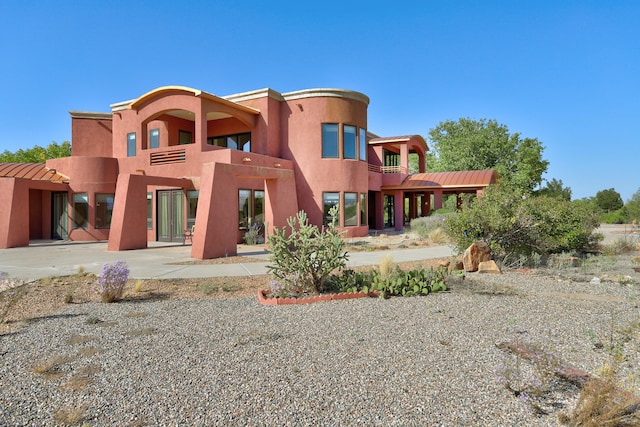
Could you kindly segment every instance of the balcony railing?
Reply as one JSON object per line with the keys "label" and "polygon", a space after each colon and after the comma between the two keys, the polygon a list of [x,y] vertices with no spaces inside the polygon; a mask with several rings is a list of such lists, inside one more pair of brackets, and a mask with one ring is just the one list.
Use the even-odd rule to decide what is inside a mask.
{"label": "balcony railing", "polygon": [[184,163],[186,160],[186,152],[183,148],[178,150],[175,150],[159,152],[154,152],[150,153],[150,166],[171,164],[180,163]]}
{"label": "balcony railing", "polygon": [[407,169],[406,167],[398,166],[380,166],[369,164],[368,167],[368,171],[386,174],[402,173],[405,174],[407,173]]}

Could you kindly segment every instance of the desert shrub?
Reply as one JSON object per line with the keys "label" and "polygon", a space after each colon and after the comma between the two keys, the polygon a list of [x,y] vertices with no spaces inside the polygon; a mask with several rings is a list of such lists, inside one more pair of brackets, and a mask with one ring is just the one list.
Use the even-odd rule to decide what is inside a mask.
{"label": "desert shrub", "polygon": [[411,231],[417,234],[422,238],[428,238],[430,233],[437,229],[443,227],[446,216],[441,214],[435,214],[430,216],[424,217],[415,218],[411,220],[410,225]]}
{"label": "desert shrub", "polygon": [[411,296],[426,295],[430,293],[446,290],[445,279],[449,272],[444,268],[432,269],[434,268],[425,269],[421,268],[405,271],[394,265],[384,262],[377,268],[369,270],[356,272],[348,269],[343,271],[341,276],[337,280],[341,283],[343,291],[350,292],[362,291],[366,293],[377,290],[382,297],[399,296]]}
{"label": "desert shrub", "polygon": [[102,272],[98,280],[96,290],[101,296],[102,301],[106,303],[114,302],[122,298],[124,287],[128,279],[129,269],[125,261],[119,260],[111,264],[107,264],[103,265]]}
{"label": "desert shrub", "polygon": [[289,228],[285,226],[280,229],[274,227],[273,235],[269,236],[268,244],[271,255],[270,263],[266,268],[273,276],[285,293],[289,291],[299,291],[305,293],[318,293],[325,287],[325,283],[330,274],[345,267],[348,256],[344,249],[344,242],[335,226],[338,213],[338,204],[329,211],[332,220],[329,225],[320,229],[316,226],[309,223],[305,212],[300,210],[295,217],[290,217],[287,221]]}
{"label": "desert shrub", "polygon": [[596,244],[592,231],[599,225],[595,213],[586,205],[569,202],[562,199],[544,196],[532,197],[517,190],[504,185],[495,185],[487,188],[483,197],[476,198],[463,204],[462,209],[456,214],[449,216],[445,222],[445,231],[452,239],[458,251],[462,252],[475,241],[483,241],[490,246],[494,259],[500,261],[506,258],[517,259],[522,255],[529,256],[534,253],[547,254],[568,251],[585,251]]}
{"label": "desert shrub", "polygon": [[244,234],[243,238],[244,242],[248,245],[254,245],[258,244],[262,236],[263,224],[259,222],[255,222],[250,225],[248,229]]}
{"label": "desert shrub", "polygon": [[603,213],[600,218],[601,222],[608,224],[622,224],[626,223],[628,219],[628,215],[625,208],[622,208],[611,212]]}

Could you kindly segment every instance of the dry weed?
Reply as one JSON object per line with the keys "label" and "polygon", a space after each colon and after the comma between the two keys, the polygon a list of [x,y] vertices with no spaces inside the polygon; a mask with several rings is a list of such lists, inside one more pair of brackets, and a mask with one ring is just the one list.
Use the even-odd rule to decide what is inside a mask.
{"label": "dry weed", "polygon": [[54,419],[58,422],[64,425],[73,425],[78,424],[87,418],[86,407],[85,405],[81,405],[76,407],[68,407],[62,408],[55,412]]}

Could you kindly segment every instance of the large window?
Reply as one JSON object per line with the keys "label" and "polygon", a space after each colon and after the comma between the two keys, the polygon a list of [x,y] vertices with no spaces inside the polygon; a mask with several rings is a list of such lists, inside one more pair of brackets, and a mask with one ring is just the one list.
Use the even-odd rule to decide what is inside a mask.
{"label": "large window", "polygon": [[366,133],[366,129],[359,128],[359,160],[367,161],[367,146]]}
{"label": "large window", "polygon": [[199,196],[199,190],[193,190],[191,191],[187,191],[187,230],[191,230],[195,225],[197,209],[198,202]]}
{"label": "large window", "polygon": [[193,142],[192,137],[192,133],[188,131],[180,130],[179,131],[179,145],[183,145],[190,144]]}
{"label": "large window", "polygon": [[114,194],[99,194],[99,193],[95,195],[95,228],[110,228],[112,216],[114,200]]}
{"label": "large window", "polygon": [[357,153],[356,126],[344,125],[343,132],[343,157],[346,159],[356,159]]}
{"label": "large window", "polygon": [[[323,195],[323,224],[326,225],[330,224],[333,218],[329,214],[329,210],[334,206],[339,204],[340,196],[340,192],[324,192]],[[336,227],[340,224],[339,212],[336,221]]]}
{"label": "large window", "polygon": [[366,193],[360,193],[360,225],[363,226],[367,225],[367,197]]}
{"label": "large window", "polygon": [[206,142],[210,145],[234,149],[246,152],[251,152],[251,133],[243,133],[239,134],[221,136],[209,137]]}
{"label": "large window", "polygon": [[81,228],[86,229],[88,226],[88,193],[77,193],[73,195],[73,211],[72,215],[73,229],[79,229]]}
{"label": "large window", "polygon": [[136,156],[136,134],[137,133],[133,132],[127,134],[127,155],[128,157],[132,157]]}
{"label": "large window", "polygon": [[338,124],[322,124],[322,158],[339,158],[339,152],[338,148],[339,144],[338,139]]}
{"label": "large window", "polygon": [[153,149],[154,148],[159,148],[159,139],[160,141],[159,133],[159,129],[151,129],[149,133],[149,148]]}
{"label": "large window", "polygon": [[251,205],[251,199],[252,191],[250,190],[240,189],[238,199],[238,223],[239,229],[248,229],[252,210]]}
{"label": "large window", "polygon": [[358,226],[358,193],[344,192],[344,226]]}
{"label": "large window", "polygon": [[151,230],[153,227],[153,200],[152,193],[148,191],[147,196],[147,229]]}

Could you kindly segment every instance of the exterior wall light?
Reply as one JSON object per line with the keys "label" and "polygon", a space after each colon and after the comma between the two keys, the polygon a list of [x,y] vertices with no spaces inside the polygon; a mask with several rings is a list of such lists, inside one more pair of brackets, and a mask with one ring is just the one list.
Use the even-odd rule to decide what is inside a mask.
{"label": "exterior wall light", "polygon": [[281,166],[281,164],[279,163],[274,163],[274,167],[276,168],[280,168]]}
{"label": "exterior wall light", "polygon": [[243,157],[245,158],[242,158],[242,162],[250,162],[252,161],[251,158],[247,157]]}

